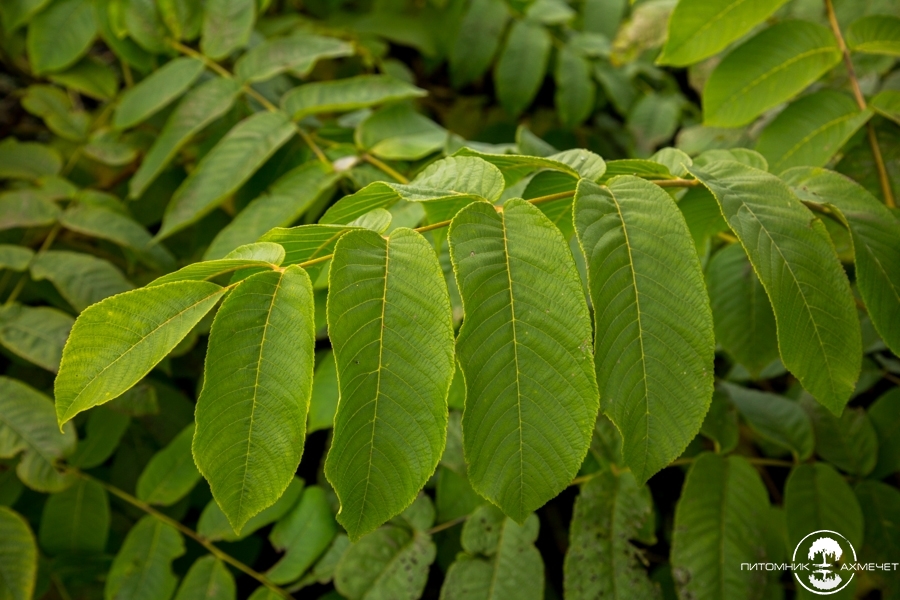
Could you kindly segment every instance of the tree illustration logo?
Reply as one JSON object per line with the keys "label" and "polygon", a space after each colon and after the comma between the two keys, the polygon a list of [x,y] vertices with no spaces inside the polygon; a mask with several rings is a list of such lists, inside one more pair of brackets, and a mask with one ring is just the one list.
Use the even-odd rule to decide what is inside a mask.
{"label": "tree illustration logo", "polygon": [[829,595],[844,589],[852,580],[854,576],[852,571],[847,578],[847,572],[842,576],[839,571],[843,562],[856,561],[856,553],[851,543],[842,535],[836,532],[828,530],[820,530],[809,534],[800,541],[795,549],[792,559],[796,565],[798,559],[804,557],[809,560],[808,569],[794,569],[794,576],[798,583],[810,592],[820,595]]}

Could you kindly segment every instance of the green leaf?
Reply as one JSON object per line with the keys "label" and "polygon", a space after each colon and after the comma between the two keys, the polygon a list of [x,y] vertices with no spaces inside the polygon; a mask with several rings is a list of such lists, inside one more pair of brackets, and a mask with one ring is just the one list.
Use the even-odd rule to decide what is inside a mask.
{"label": "green leaf", "polygon": [[55,469],[56,462],[74,451],[77,441],[75,427],[71,424],[62,428],[62,434],[53,417],[53,403],[48,397],[29,386],[14,379],[0,375],[0,458],[10,458],[23,453],[15,470],[23,483],[40,492],[58,492],[71,485],[76,476],[71,473],[58,473]]}
{"label": "green leaf", "polygon": [[46,175],[57,175],[62,167],[62,159],[56,149],[34,142],[20,142],[13,137],[8,137],[0,143],[0,179],[23,179],[34,180]]}
{"label": "green leaf", "polygon": [[309,433],[333,427],[339,396],[339,390],[335,358],[333,352],[329,350],[322,355],[315,370],[309,411],[307,428]]}
{"label": "green leaf", "polygon": [[880,114],[900,124],[900,90],[882,90],[871,99],[869,103],[870,107]]}
{"label": "green leaf", "polygon": [[[154,57],[129,37],[119,38],[114,28],[118,30],[121,25],[124,30],[123,16],[130,6],[130,1],[126,2],[122,0],[94,0],[95,16],[97,20],[99,36],[103,41],[117,57],[140,73],[148,73],[154,67]],[[123,35],[128,32],[122,31]]]}
{"label": "green leaf", "polygon": [[467,554],[459,554],[447,573],[441,592],[442,600],[538,600],[544,597],[544,565],[540,554],[533,544],[538,536],[539,522],[536,515],[530,514],[523,525],[519,525],[494,506],[482,506],[471,515],[463,527],[461,543]]}
{"label": "green leaf", "polygon": [[15,354],[34,364],[53,372],[58,371],[64,346],[75,321],[69,315],[51,307],[30,307],[17,304],[13,304],[0,309],[0,344]]}
{"label": "green leaf", "polygon": [[673,177],[670,172],[668,167],[655,161],[639,159],[621,159],[610,161],[606,163],[607,167],[601,180],[604,183],[616,176],[623,175],[629,175],[646,179],[657,180],[671,179]]}
{"label": "green leaf", "polygon": [[426,203],[426,211],[431,204],[449,211],[448,219],[463,206],[473,201],[497,202],[504,189],[504,179],[498,168],[481,158],[462,156],[452,156],[434,162],[427,167],[408,184],[395,184],[375,181],[354,194],[345,197],[330,207],[320,219],[321,224],[346,224],[376,208],[387,208],[401,200]]}
{"label": "green leaf", "polygon": [[368,151],[378,157],[389,160],[417,160],[443,148],[447,139],[447,131],[431,120],[415,111],[406,104],[396,104],[380,110],[361,123],[356,129],[355,138],[357,146]]}
{"label": "green leaf", "polygon": [[59,216],[60,211],[56,204],[36,190],[27,189],[0,192],[0,230],[16,228],[36,227],[52,225]]}
{"label": "green leaf", "polygon": [[703,93],[704,124],[708,126],[733,127],[745,125],[767,110],[794,97],[838,63],[841,55],[832,32],[821,25],[804,21],[783,21],[764,30],[733,50],[720,62],[707,81]]}
{"label": "green leaf", "polygon": [[771,302],[775,316],[780,353],[785,367],[798,377],[803,386],[834,413],[839,414],[853,392],[861,365],[861,344],[858,319],[847,279],[822,222],[811,215],[783,182],[774,176],[736,162],[722,162],[689,169],[715,196],[729,225],[741,242]]}
{"label": "green leaf", "polygon": [[575,502],[564,566],[564,588],[566,597],[574,600],[599,598],[648,599],[657,598],[657,592],[640,561],[639,550],[629,540],[638,539],[645,524],[653,519],[653,506],[649,488],[639,486],[631,473],[625,471],[618,475],[609,470],[603,470],[583,485]]}
{"label": "green leaf", "polygon": [[187,39],[193,39],[198,35],[201,26],[203,7],[189,0],[159,0],[158,7],[160,16],[168,29],[176,40]]}
{"label": "green leaf", "polygon": [[669,20],[667,41],[657,61],[659,65],[688,66],[716,54],[751,31],[754,27],[765,20],[787,0],[682,0],[676,6]]}
{"label": "green leaf", "polygon": [[704,453],[695,459],[688,473],[676,508],[672,542],[671,558],[673,573],[679,596],[723,600],[755,599],[765,582],[765,572],[738,570],[733,565],[758,562],[765,557],[765,542],[763,527],[769,508],[768,493],[754,468],[743,458],[737,456],[725,457],[716,454]]}
{"label": "green leaf", "polygon": [[48,4],[49,0],[10,0],[0,4],[0,16],[3,22],[4,30],[9,33],[13,32],[21,26],[31,20],[34,15]]}
{"label": "green leaf", "polygon": [[196,560],[188,571],[175,596],[175,600],[235,600],[237,592],[234,578],[228,568],[222,561],[211,555],[206,555]]}
{"label": "green leaf", "polygon": [[445,446],[447,421],[447,395],[454,372],[451,306],[442,271],[432,246],[419,234],[401,227],[386,240],[372,231],[351,232],[339,239],[329,275],[330,286],[327,309],[329,333],[336,360],[340,394],[331,447],[325,465],[325,474],[334,488],[342,505],[337,518],[354,541],[407,508],[434,472]]}
{"label": "green leaf", "polygon": [[585,121],[591,114],[595,105],[596,87],[591,76],[591,63],[568,45],[558,51],[554,76],[556,83],[555,103],[561,123],[569,127],[574,127]]}
{"label": "green leaf", "polygon": [[276,549],[286,553],[267,573],[267,577],[276,584],[288,583],[297,579],[326,551],[337,532],[337,526],[324,489],[318,486],[310,486],[305,489],[300,500],[287,515],[280,519],[269,535],[269,540]]}
{"label": "green leaf", "polygon": [[200,479],[200,474],[195,464],[191,451],[191,445],[194,434],[194,424],[192,423],[180,432],[166,447],[154,454],[142,472],[137,482],[136,494],[139,499],[150,504],[169,506],[189,494]]}
{"label": "green leaf", "polygon": [[830,90],[823,90],[803,97],[791,104],[766,126],[758,140],[757,149],[767,160],[773,172],[778,173],[795,166],[823,167],[872,116],[872,110],[860,110],[854,100],[846,94]]}
{"label": "green leaf", "polygon": [[864,527],[864,518],[859,504],[850,486],[837,471],[827,464],[818,462],[813,464],[798,465],[792,471],[786,482],[784,492],[784,502],[788,532],[788,547],[795,548],[803,538],[814,532],[824,530],[837,531],[847,538],[855,548],[862,550]]}
{"label": "green leaf", "polygon": [[801,399],[801,405],[807,412],[813,425],[816,441],[816,452],[821,458],[848,473],[863,476],[871,472],[876,465],[878,453],[878,440],[876,432],[865,411],[860,408],[846,408],[838,418],[816,403],[807,395]]}
{"label": "green leaf", "polygon": [[110,523],[110,513],[109,502],[106,491],[100,484],[80,477],[72,486],[61,492],[50,496],[44,506],[40,522],[39,539],[41,549],[51,555],[69,552],[74,553],[102,553],[106,545]]}
{"label": "green leaf", "polygon": [[113,126],[118,129],[130,128],[144,121],[172,102],[189,88],[204,70],[204,65],[200,60],[188,57],[180,57],[169,62],[133,87],[127,90],[121,95],[113,117]]}
{"label": "green leaf", "polygon": [[162,227],[157,235],[158,241],[194,223],[217,206],[238,188],[280,147],[295,133],[292,125],[282,113],[263,112],[254,114],[239,123],[205,156],[173,195],[164,215]]}
{"label": "green leaf", "polygon": [[[749,371],[752,377],[758,378],[763,369],[779,357],[776,336],[776,323],[769,300],[741,244],[731,244],[715,254],[709,262],[706,272],[706,280],[715,326],[715,339],[732,357]],[[718,208],[711,199],[717,212]]]}
{"label": "green leaf", "polygon": [[866,16],[856,20],[848,28],[846,34],[846,41],[849,48],[854,51],[875,54],[882,54],[890,56],[900,56],[900,18],[891,15],[879,14]]}
{"label": "green leaf", "polygon": [[[521,155],[491,154],[482,153],[468,148],[462,148],[453,155],[456,156],[470,156],[479,158],[492,164],[500,170],[504,177],[507,187],[511,186],[532,172],[546,169],[568,174],[576,180],[582,176],[574,167],[553,158],[561,153],[548,157],[527,156]],[[590,155],[587,151],[581,150],[584,156]]]}
{"label": "green leaf", "polygon": [[595,311],[596,333],[594,354],[603,408],[624,436],[624,460],[641,484],[681,454],[701,426],[712,396],[714,347],[713,323],[700,266],[687,227],[672,198],[658,186],[636,177],[624,176],[613,178],[606,187],[580,181],[574,205],[575,226],[587,263],[589,290]]}
{"label": "green leaf", "polygon": [[198,533],[211,541],[225,540],[230,542],[240,540],[252,535],[255,531],[280,519],[291,510],[301,496],[304,486],[304,480],[294,477],[281,497],[272,505],[250,519],[242,529],[240,534],[235,533],[224,513],[215,501],[211,500],[204,509],[200,517],[197,528]]}
{"label": "green leaf", "polygon": [[139,45],[152,54],[165,54],[169,49],[167,40],[168,32],[159,12],[158,3],[154,0],[120,0],[112,3],[113,10],[119,10],[123,13],[120,18],[124,25],[126,32],[115,32],[118,37],[126,33]]}
{"label": "green leaf", "polygon": [[454,87],[459,88],[481,77],[488,70],[500,44],[502,35],[509,19],[509,10],[503,0],[473,0],[460,21],[459,30],[454,39],[448,58],[451,81]]}
{"label": "green leaf", "polygon": [[318,60],[350,56],[354,53],[352,45],[339,39],[303,32],[280,38],[267,40],[251,49],[235,63],[235,76],[239,82],[255,82],[266,81],[285,71],[290,71],[304,77],[308,75]]}
{"label": "green leaf", "polygon": [[134,289],[133,285],[126,279],[119,269],[107,261],[85,253],[57,250],[50,250],[37,254],[30,268],[32,277],[36,280],[49,280],[66,300],[79,312],[84,310],[89,306],[111,296]]}
{"label": "green leaf", "polygon": [[207,282],[183,281],[160,286],[139,289],[109,298],[86,309],[76,321],[63,353],[60,371],[55,383],[57,417],[61,426],[82,411],[116,398],[139,381],[176,346],[218,301],[227,289]]}
{"label": "green leaf", "polygon": [[0,593],[5,600],[30,600],[34,594],[38,563],[38,552],[34,536],[25,518],[7,507],[0,507]]}
{"label": "green leaf", "polygon": [[188,92],[171,114],[159,135],[147,153],[138,170],[129,182],[129,197],[134,198],[140,197],[182,147],[207,125],[218,119],[230,109],[239,92],[239,86],[234,80],[216,77]]}
{"label": "green leaf", "polygon": [[874,479],[881,479],[890,474],[900,470],[900,436],[897,435],[900,430],[900,389],[894,388],[880,396],[868,409],[868,416],[876,432],[878,440],[878,456],[876,465],[871,474]]}
{"label": "green leaf", "polygon": [[252,201],[224,228],[218,233],[204,255],[205,260],[220,258],[240,245],[254,242],[271,229],[290,225],[326,195],[330,194],[340,175],[320,161],[310,161],[286,173],[268,188],[267,192]]}
{"label": "green leaf", "polygon": [[126,212],[117,199],[101,196],[85,191],[78,196],[78,202],[72,204],[59,216],[59,221],[65,228],[82,234],[107,240],[133,251],[141,262],[159,271],[167,271],[175,267],[175,259],[164,246],[151,243],[152,238],[145,228]]}
{"label": "green leaf", "polygon": [[869,560],[881,562],[891,562],[900,552],[900,503],[900,493],[894,488],[881,482],[868,480],[858,484],[854,490],[865,517],[865,532],[864,536],[865,544],[861,554]]}
{"label": "green leaf", "polygon": [[[270,242],[280,244],[285,250],[283,265],[298,264],[323,258],[333,253],[337,241],[346,233],[362,229],[358,227],[326,225],[304,225],[291,228],[274,228],[260,238],[260,242]],[[311,278],[316,279],[321,271],[322,263],[305,267]]]}
{"label": "green leaf", "polygon": [[185,548],[182,536],[175,528],[147,514],[129,532],[113,562],[106,580],[104,596],[104,600],[160,600],[170,598],[176,588],[178,581],[171,568],[172,561],[185,553]]}
{"label": "green leaf", "polygon": [[814,444],[813,429],[809,418],[799,403],[777,395],[758,391],[723,382],[719,385],[728,395],[733,403],[749,425],[751,429],[765,440],[791,452],[795,461],[804,461],[812,455]]}
{"label": "green leaf", "polygon": [[116,72],[108,65],[89,55],[64,71],[49,74],[48,78],[55,83],[81,93],[97,100],[104,101],[112,99],[117,93],[119,84]]}
{"label": "green leaf", "polygon": [[380,598],[420,598],[428,576],[429,567],[436,557],[436,547],[427,533],[419,531],[412,532],[399,526],[387,525],[365,536],[346,550],[336,567],[334,575],[335,589],[348,600],[358,600]]}
{"label": "green leaf", "polygon": [[713,394],[709,410],[701,427],[701,434],[714,442],[716,453],[726,454],[735,449],[739,441],[739,433],[737,413],[728,395],[722,391],[716,390]]}
{"label": "green leaf", "polygon": [[70,464],[82,469],[90,469],[101,465],[115,452],[131,421],[130,417],[107,407],[102,407],[89,413],[86,426],[86,437],[80,440],[75,452],[68,460]]}
{"label": "green leaf", "polygon": [[211,279],[235,271],[256,267],[260,268],[273,269],[283,262],[285,255],[285,251],[280,245],[270,242],[259,242],[240,246],[224,256],[225,258],[194,263],[156,279],[149,283],[146,287],[154,287],[174,282],[187,281],[199,281]]}
{"label": "green leaf", "polygon": [[789,170],[783,177],[801,199],[823,205],[833,212],[850,231],[856,267],[856,283],[874,326],[889,347],[896,353],[900,352],[900,223],[888,209],[859,184],[840,174],[822,169],[798,169]]}
{"label": "green leaf", "polygon": [[33,85],[28,87],[27,91],[21,102],[23,107],[32,114],[41,117],[49,128],[56,134],[71,141],[82,141],[87,138],[88,133],[91,123],[91,119],[87,112],[82,110],[75,111],[68,95],[62,90],[54,86],[46,85]]}
{"label": "green leaf", "polygon": [[204,9],[204,19],[202,27],[201,50],[207,56],[215,60],[222,60],[237,49],[246,46],[250,39],[254,24],[256,8],[256,0],[207,0]]}
{"label": "green leaf", "polygon": [[544,78],[552,44],[551,36],[543,26],[530,20],[519,20],[514,23],[510,29],[494,69],[494,83],[498,101],[511,115],[517,116],[532,103]]}
{"label": "green leaf", "polygon": [[672,93],[651,93],[642,97],[631,106],[627,116],[627,125],[635,140],[638,155],[647,155],[654,151],[659,145],[671,139],[677,131],[685,101],[681,95]]}
{"label": "green leaf", "polygon": [[385,75],[361,75],[350,78],[308,83],[295,88],[284,95],[281,100],[281,106],[292,119],[299,120],[310,115],[324,113],[347,112],[363,108],[425,96],[427,92],[404,81]]}
{"label": "green leaf", "polygon": [[200,471],[209,482],[214,497],[238,534],[251,517],[275,503],[289,485],[302,455],[309,398],[311,391],[314,360],[314,311],[312,285],[306,272],[294,265],[282,271],[266,271],[250,276],[226,297],[212,325],[204,375],[204,385],[198,400],[196,414],[197,428],[193,444],[194,458]]}
{"label": "green leaf", "polygon": [[450,252],[466,316],[457,341],[458,358],[466,380],[467,394],[463,418],[464,444],[472,487],[518,522],[524,522],[528,515],[568,486],[586,454],[596,418],[599,401],[591,355],[591,325],[580,278],[566,240],[538,208],[522,200],[508,200],[500,214],[488,203],[473,203],[458,213],[450,226]]}
{"label": "green leaf", "polygon": [[42,74],[53,71],[60,71],[73,64],[86,53],[97,33],[97,26],[92,5],[90,0],[56,0],[34,18],[28,28],[27,43],[28,55],[31,65],[31,70],[36,74]]}
{"label": "green leaf", "polygon": [[9,244],[0,244],[0,268],[20,272],[26,270],[34,256],[34,252],[30,248]]}

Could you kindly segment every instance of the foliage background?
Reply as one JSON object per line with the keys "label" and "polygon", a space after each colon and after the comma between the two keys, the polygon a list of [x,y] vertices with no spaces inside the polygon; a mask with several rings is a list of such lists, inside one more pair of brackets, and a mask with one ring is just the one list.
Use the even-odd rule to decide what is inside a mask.
{"label": "foliage background", "polygon": [[[652,158],[665,164],[664,146],[678,148],[700,164],[722,158],[719,150],[755,148],[775,174],[795,165],[827,166],[847,175],[886,204],[900,193],[900,34],[896,1],[835,0],[833,16],[853,48],[854,78],[829,44],[824,62],[793,73],[798,90],[753,91],[725,108],[757,102],[742,114],[713,117],[704,88],[728,51],[769,27],[803,20],[830,32],[826,4],[818,0],[765,1],[751,31],[723,33],[724,45],[707,56],[658,60],[666,39],[673,40],[673,0],[584,0],[426,0],[272,2],[159,0],[12,0],[1,5],[3,65],[0,122],[0,265],[2,395],[47,408],[64,343],[76,315],[101,299],[145,284],[179,266],[222,256],[275,227],[316,222],[335,201],[376,181],[406,181],[436,159],[466,146],[484,152],[545,156],[571,148],[587,148],[607,160]],[[297,562],[281,585],[302,597],[472,597],[444,586],[447,571],[463,550],[493,565],[514,590],[492,597],[562,597],[567,573],[616,578],[620,597],[692,597],[672,542],[675,513],[691,460],[705,451],[748,457],[759,476],[739,470],[730,500],[764,503],[768,558],[782,557],[814,504],[827,508],[873,560],[900,556],[900,495],[897,491],[900,364],[861,308],[863,368],[850,405],[839,419],[824,411],[779,363],[773,324],[766,340],[743,339],[747,322],[723,323],[715,286],[732,287],[727,260],[742,260],[732,237],[706,213],[690,214],[681,203],[704,267],[716,319],[716,391],[708,420],[679,460],[640,486],[625,471],[614,428],[602,417],[578,480],[519,527],[482,504],[467,483],[457,420],[464,396],[458,376],[451,388],[448,448],[422,499],[352,557],[360,561],[428,532],[437,550],[390,593],[374,584],[379,565],[346,559],[343,576],[333,570],[347,537],[335,537],[337,501],[323,473],[338,387],[325,326],[325,278],[316,279],[316,368],[307,442],[297,474],[306,484],[304,513],[298,511],[299,481],[258,529],[235,540],[192,461],[189,449],[211,318],[203,319],[146,379],[118,400],[76,417],[63,442],[0,440],[0,502],[25,518],[38,546],[33,558],[15,548],[0,570],[13,598],[200,597],[188,584],[213,581],[207,597],[237,597],[272,595],[252,576],[208,558],[210,541],[236,562],[263,574],[291,548]],[[246,117],[266,114],[248,138],[264,140],[255,153],[217,152]],[[512,529],[517,558],[500,570],[497,542],[477,541],[478,524]],[[794,595],[792,580],[773,578],[737,587],[742,598]],[[858,597],[900,594],[895,579],[865,574],[850,591]],[[695,497],[716,494],[720,463],[697,461]],[[392,207],[390,228],[430,221],[420,204],[404,201]],[[748,62],[731,66],[739,79],[767,60],[765,51],[798,39],[794,33],[755,49]],[[594,527],[610,548],[569,551],[571,531]],[[825,219],[838,253],[852,277],[852,240],[837,222]],[[148,569],[158,586],[120,589],[129,560]],[[346,90],[290,100],[292,89],[335,80],[353,81]],[[4,511],[0,538],[29,545],[11,511]],[[207,546],[170,535],[159,515],[201,534]],[[525,182],[504,196],[551,194],[554,181],[538,181],[529,194]],[[299,59],[269,42],[297,37],[306,55]],[[312,106],[293,126],[274,120],[279,111]],[[62,470],[50,474],[25,458],[33,449]],[[791,481],[818,496],[806,502],[789,500]],[[434,233],[443,268],[450,275],[446,238]],[[263,64],[281,51],[286,62],[266,74]],[[463,314],[450,276],[455,326]],[[146,555],[154,535],[163,538],[165,549]],[[568,597],[591,597],[590,592],[567,584]],[[887,22],[881,38],[864,27]],[[188,214],[171,208],[188,195]],[[871,149],[874,135],[882,155],[881,168]],[[618,163],[628,171],[650,163]],[[29,559],[38,567],[30,585]],[[856,106],[856,89],[869,104]],[[616,498],[632,510],[615,509]]]}

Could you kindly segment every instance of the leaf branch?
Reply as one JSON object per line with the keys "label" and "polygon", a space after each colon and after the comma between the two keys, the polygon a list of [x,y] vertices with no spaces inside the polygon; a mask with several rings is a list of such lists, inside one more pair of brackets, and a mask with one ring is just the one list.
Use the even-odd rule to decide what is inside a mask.
{"label": "leaf branch", "polygon": [[139,499],[111,484],[74,468],[67,469],[84,479],[98,483],[111,494],[154,517],[164,523],[176,529],[183,534],[197,542],[217,558],[255,579],[273,592],[286,599],[294,598],[285,590],[272,583],[266,576],[254,570],[250,567],[224,552],[196,532],[177,521],[167,516]]}
{"label": "leaf branch", "polygon": [[[867,110],[868,106],[860,88],[859,81],[837,19],[832,0],[825,0],[826,11],[832,31],[836,39],[844,60],[854,97],[860,110]],[[868,139],[873,155],[885,204],[892,208],[896,206],[890,181],[873,124],[869,121],[866,125]]]}

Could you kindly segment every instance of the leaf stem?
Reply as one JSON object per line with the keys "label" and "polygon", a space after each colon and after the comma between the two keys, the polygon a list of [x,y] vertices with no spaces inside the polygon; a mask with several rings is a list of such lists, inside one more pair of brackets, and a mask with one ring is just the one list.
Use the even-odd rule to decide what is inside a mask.
{"label": "leaf stem", "polygon": [[431,535],[432,534],[451,528],[456,525],[465,522],[468,518],[468,514],[437,525],[427,530],[427,533]]}
{"label": "leaf stem", "polygon": [[67,469],[85,479],[97,483],[113,495],[143,511],[194,540],[216,557],[255,579],[269,589],[283,598],[288,599],[293,598],[288,592],[272,583],[267,577],[222,551],[198,533],[162,513],[151,506],[117,487],[109,483],[74,468]]}
{"label": "leaf stem", "polygon": [[402,184],[409,184],[409,179],[382,161],[367,153],[362,155],[362,159],[369,163]]}
{"label": "leaf stem", "polygon": [[663,188],[672,187],[696,187],[700,185],[700,181],[695,179],[687,179],[675,178],[677,179],[657,180],[649,180],[653,183]]}
{"label": "leaf stem", "polygon": [[[255,100],[270,112],[283,114],[292,124],[295,130],[321,162],[330,165],[330,161],[306,131],[297,123],[261,94],[251,87],[247,82],[240,87],[242,92]],[[177,41],[171,40],[170,45],[176,50],[186,55],[201,61],[206,66],[221,76],[228,79],[234,79],[233,74],[213,60],[192,48]]]}
{"label": "leaf stem", "polygon": [[[860,110],[867,110],[867,103],[862,93],[852,60],[839,26],[832,0],[824,0],[829,23],[843,58],[850,82],[854,97]],[[896,205],[889,176],[887,172],[874,127],[870,120],[866,125],[867,129],[867,135],[874,159],[885,204],[893,209]]]}
{"label": "leaf stem", "polygon": [[49,249],[52,244],[63,227],[57,222],[47,235],[37,252],[32,257],[26,267],[25,271],[17,282],[4,304],[4,306],[9,306],[14,302],[23,288],[29,276],[28,271],[33,264],[37,257]]}

